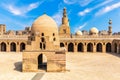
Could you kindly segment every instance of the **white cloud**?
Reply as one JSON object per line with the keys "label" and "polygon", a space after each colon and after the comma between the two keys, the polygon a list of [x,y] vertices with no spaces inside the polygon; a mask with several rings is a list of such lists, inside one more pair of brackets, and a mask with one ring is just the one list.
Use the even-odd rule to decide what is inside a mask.
{"label": "white cloud", "polygon": [[11,13],[15,15],[23,15],[28,12],[38,7],[40,4],[39,2],[35,2],[37,3],[32,3],[27,6],[17,7],[11,4],[7,6],[5,5],[7,4],[3,4],[3,7]]}
{"label": "white cloud", "polygon": [[78,13],[80,16],[83,16],[88,13],[91,12],[91,9],[85,9],[85,10]]}
{"label": "white cloud", "polygon": [[107,0],[103,2],[104,3],[99,4],[92,8],[87,8],[84,10],[79,12],[78,14],[79,16],[83,16],[87,14],[88,13],[89,13],[95,9],[99,8],[100,7],[109,3],[113,1],[114,0]]}
{"label": "white cloud", "polygon": [[80,6],[86,6],[94,0],[63,0],[63,2],[70,5],[73,4],[80,4]]}
{"label": "white cloud", "polygon": [[27,10],[29,11],[38,7],[40,4],[39,2],[35,2],[37,3],[33,3],[28,6]]}
{"label": "white cloud", "polygon": [[15,15],[21,15],[23,13],[18,9],[16,8],[11,5],[10,4],[7,8],[9,12],[13,13]]}
{"label": "white cloud", "polygon": [[77,2],[77,0],[62,0],[65,2],[63,3],[69,4],[73,4]]}
{"label": "white cloud", "polygon": [[84,25],[80,25],[80,26],[75,28],[74,31],[75,32],[83,28],[88,24],[86,23],[82,24]]}
{"label": "white cloud", "polygon": [[110,6],[107,6],[98,11],[95,15],[98,16],[109,12],[120,7],[120,2],[116,3]]}
{"label": "white cloud", "polygon": [[80,0],[79,3],[81,6],[86,6],[92,2],[94,0]]}

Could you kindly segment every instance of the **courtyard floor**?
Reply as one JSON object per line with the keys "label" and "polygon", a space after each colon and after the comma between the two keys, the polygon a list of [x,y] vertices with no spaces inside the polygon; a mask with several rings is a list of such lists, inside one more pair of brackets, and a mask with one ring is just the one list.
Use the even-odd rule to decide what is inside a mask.
{"label": "courtyard floor", "polygon": [[22,54],[20,53],[0,53],[0,80],[39,80],[37,79],[42,80],[75,80],[120,80],[120,54],[118,55],[114,54],[102,53],[71,53],[67,54],[66,59],[67,57],[66,65],[67,63],[67,71],[65,72],[59,72],[61,73],[55,72],[43,72],[39,73],[35,72],[24,72],[26,73],[21,72],[22,60]]}

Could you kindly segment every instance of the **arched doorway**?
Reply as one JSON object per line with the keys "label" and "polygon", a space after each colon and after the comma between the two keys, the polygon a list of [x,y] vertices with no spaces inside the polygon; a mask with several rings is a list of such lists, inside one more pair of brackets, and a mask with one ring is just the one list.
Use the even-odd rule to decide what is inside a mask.
{"label": "arched doorway", "polygon": [[43,70],[47,70],[47,58],[44,54],[40,54],[38,57],[38,69]]}
{"label": "arched doorway", "polygon": [[102,52],[102,44],[100,43],[98,43],[96,47],[97,51],[98,52]]}
{"label": "arched doorway", "polygon": [[20,46],[20,51],[26,50],[25,49],[25,43],[21,43]]}
{"label": "arched doorway", "polygon": [[83,44],[81,43],[79,43],[77,49],[78,47],[78,52],[83,52]]}
{"label": "arched doorway", "polygon": [[117,53],[117,43],[115,43],[114,46],[114,52]]}
{"label": "arched doorway", "polygon": [[64,47],[64,43],[60,43],[60,47]]}
{"label": "arched doorway", "polygon": [[1,51],[4,51],[2,52],[6,51],[6,45],[3,41],[1,44]]}
{"label": "arched doorway", "polygon": [[87,48],[87,52],[93,52],[93,44],[92,43],[88,43]]}
{"label": "arched doorway", "polygon": [[68,52],[74,52],[74,47],[73,43],[69,43],[68,46]]}
{"label": "arched doorway", "polygon": [[106,46],[106,52],[111,52],[111,43],[107,43]]}
{"label": "arched doorway", "polygon": [[10,45],[10,50],[14,52],[15,50],[16,52],[16,45],[13,41]]}

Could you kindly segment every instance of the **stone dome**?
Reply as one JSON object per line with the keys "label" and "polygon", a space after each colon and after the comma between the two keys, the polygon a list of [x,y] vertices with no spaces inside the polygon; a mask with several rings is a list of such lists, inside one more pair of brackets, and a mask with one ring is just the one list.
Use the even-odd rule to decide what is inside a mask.
{"label": "stone dome", "polygon": [[94,27],[90,29],[90,34],[98,34],[98,32],[99,32],[97,28]]}
{"label": "stone dome", "polygon": [[76,35],[80,35],[78,36],[82,35],[82,32],[81,31],[77,31],[76,34]]}
{"label": "stone dome", "polygon": [[59,47],[59,41],[58,28],[56,22],[49,16],[45,14],[43,14],[43,15],[37,18],[32,25],[31,30],[32,35],[39,35],[40,37],[44,37],[45,41],[49,42],[53,42],[54,45],[58,45]]}
{"label": "stone dome", "polygon": [[42,33],[43,33],[47,36],[54,34],[52,33],[57,33],[58,35],[58,28],[56,23],[52,18],[45,14],[41,16],[36,19],[32,25],[31,30],[31,32],[36,34],[37,33],[41,34]]}

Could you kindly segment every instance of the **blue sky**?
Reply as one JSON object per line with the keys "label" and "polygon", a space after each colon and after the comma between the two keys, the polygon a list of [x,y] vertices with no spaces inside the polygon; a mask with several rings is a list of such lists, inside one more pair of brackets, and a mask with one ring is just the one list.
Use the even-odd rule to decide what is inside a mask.
{"label": "blue sky", "polygon": [[100,30],[108,30],[108,23],[109,19],[112,19],[113,23],[112,25],[113,27],[113,32],[119,32],[120,30],[120,0],[0,0],[0,24],[6,24],[7,28],[7,30],[22,30],[27,26],[31,26],[35,19],[45,13],[53,18],[57,23],[59,26],[61,23],[62,15],[62,11],[64,7],[66,7],[70,23],[71,31],[73,33],[74,33],[78,30],[85,30],[89,31],[92,27],[96,27]]}

